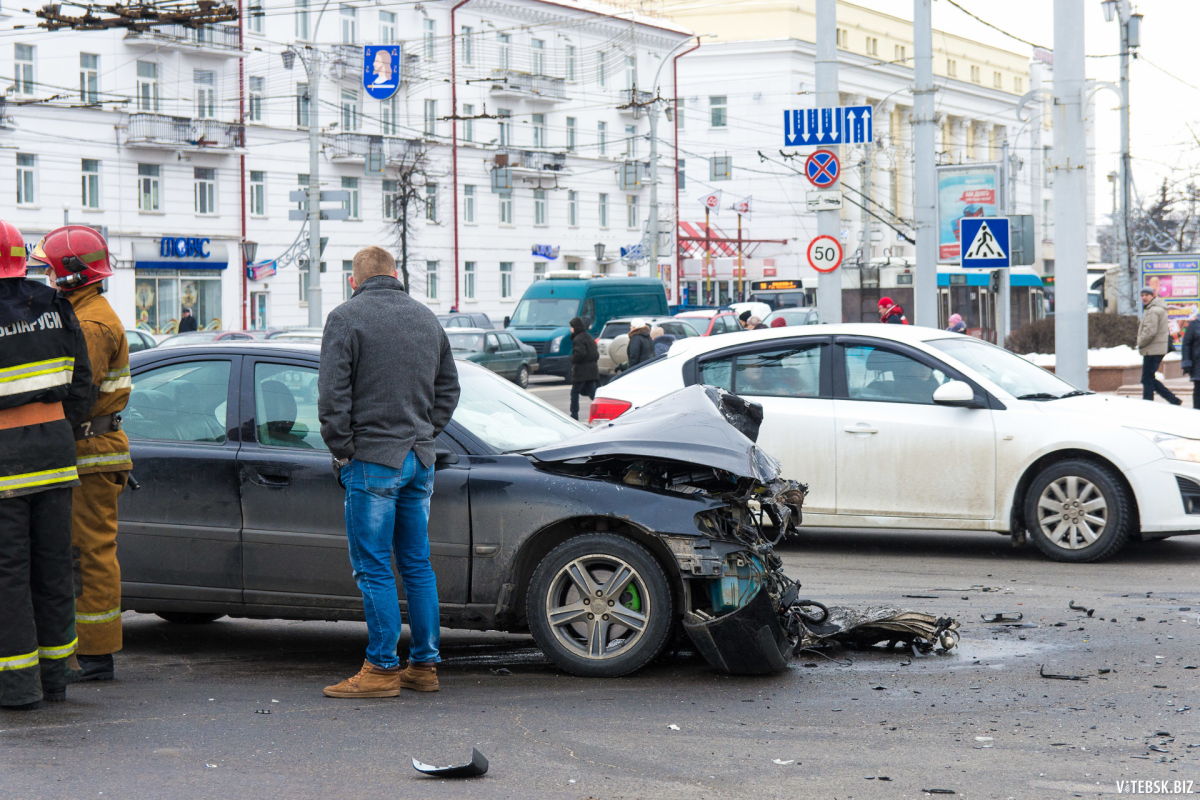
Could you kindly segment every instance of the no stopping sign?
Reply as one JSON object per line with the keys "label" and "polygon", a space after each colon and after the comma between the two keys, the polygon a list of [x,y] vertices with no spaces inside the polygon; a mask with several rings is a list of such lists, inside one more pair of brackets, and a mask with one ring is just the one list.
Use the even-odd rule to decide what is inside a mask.
{"label": "no stopping sign", "polygon": [[843,258],[843,249],[839,241],[831,236],[823,235],[815,238],[811,241],[807,249],[807,260],[814,269],[822,273],[830,273],[839,267]]}

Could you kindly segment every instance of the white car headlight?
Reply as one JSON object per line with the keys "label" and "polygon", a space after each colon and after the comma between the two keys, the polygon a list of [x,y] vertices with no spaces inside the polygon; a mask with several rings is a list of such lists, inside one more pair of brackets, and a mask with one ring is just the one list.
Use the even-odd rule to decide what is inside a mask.
{"label": "white car headlight", "polygon": [[558,336],[551,340],[549,350],[553,353],[558,353],[560,350],[561,344],[564,337],[562,336]]}
{"label": "white car headlight", "polygon": [[1200,439],[1194,439],[1156,431],[1133,429],[1149,439],[1158,446],[1165,456],[1170,459],[1200,463]]}

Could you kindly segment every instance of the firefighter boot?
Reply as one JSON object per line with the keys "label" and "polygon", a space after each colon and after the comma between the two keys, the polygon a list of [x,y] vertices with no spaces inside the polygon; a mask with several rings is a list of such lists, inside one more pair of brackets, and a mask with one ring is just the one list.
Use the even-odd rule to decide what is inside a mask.
{"label": "firefighter boot", "polygon": [[44,700],[48,702],[60,702],[66,700],[66,689],[68,681],[68,671],[65,659],[55,659],[51,660],[42,660],[40,664],[41,681]]}
{"label": "firefighter boot", "polygon": [[407,689],[424,692],[436,692],[440,689],[435,662],[421,663],[410,661],[400,673],[400,687]]}
{"label": "firefighter boot", "polygon": [[74,683],[88,681],[109,681],[114,679],[115,675],[114,660],[112,654],[100,655],[89,655],[77,654],[79,669],[69,669],[67,675],[67,683]]}

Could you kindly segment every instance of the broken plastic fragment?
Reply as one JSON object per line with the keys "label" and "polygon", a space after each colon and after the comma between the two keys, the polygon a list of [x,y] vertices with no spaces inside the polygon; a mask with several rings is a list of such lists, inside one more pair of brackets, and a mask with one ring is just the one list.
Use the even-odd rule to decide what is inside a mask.
{"label": "broken plastic fragment", "polygon": [[1020,622],[1023,618],[1023,612],[1015,611],[1017,612],[997,612],[986,614],[980,614],[982,622]]}
{"label": "broken plastic fragment", "polygon": [[784,760],[776,758],[777,759],[773,759],[773,763],[777,765],[790,765],[794,763],[794,759]]}
{"label": "broken plastic fragment", "polygon": [[1045,672],[1045,668],[1044,665],[1039,665],[1039,674],[1042,678],[1086,682],[1089,676],[1049,673]]}
{"label": "broken plastic fragment", "polygon": [[444,766],[436,766],[421,762],[413,757],[412,762],[414,769],[424,774],[444,778],[465,778],[482,776],[488,771],[489,763],[486,757],[473,747],[471,761],[464,764]]}
{"label": "broken plastic fragment", "polygon": [[681,730],[679,726],[676,724],[672,723],[667,726],[668,728],[669,729],[673,731],[677,731]]}

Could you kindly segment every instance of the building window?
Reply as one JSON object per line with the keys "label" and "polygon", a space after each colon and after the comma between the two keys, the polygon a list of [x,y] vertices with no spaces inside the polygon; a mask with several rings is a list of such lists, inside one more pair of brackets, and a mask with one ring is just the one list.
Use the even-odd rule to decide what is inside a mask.
{"label": "building window", "polygon": [[607,150],[607,124],[604,120],[597,123],[597,149],[598,155],[605,155]]}
{"label": "building window", "polygon": [[714,128],[723,128],[727,126],[727,96],[709,96],[710,110],[710,125]]}
{"label": "building window", "polygon": [[138,164],[138,207],[141,212],[156,212],[161,211],[160,192],[160,176],[161,166],[152,164]]}
{"label": "building window", "polygon": [[395,12],[379,11],[379,30],[381,43],[386,44],[392,44],[396,42],[396,16]]}
{"label": "building window", "polygon": [[847,46],[848,36],[846,29],[840,28],[836,28],[836,47],[844,50]]}
{"label": "building window", "polygon": [[597,61],[597,67],[596,80],[599,86],[603,88],[607,86],[607,51],[602,51],[598,54]]}
{"label": "building window", "polygon": [[265,82],[263,77],[259,76],[250,76],[248,82],[249,91],[248,116],[249,121],[254,122],[261,122],[263,117],[263,106],[265,91]]}
{"label": "building window", "polygon": [[625,149],[626,157],[632,159],[637,158],[637,129],[636,125],[625,125],[625,140],[626,138]]}
{"label": "building window", "polygon": [[215,72],[211,70],[193,70],[193,78],[195,89],[195,111],[197,119],[215,119]]}
{"label": "building window", "polygon": [[81,208],[95,210],[101,208],[100,179],[100,161],[95,159],[81,159]]}
{"label": "building window", "polygon": [[351,5],[340,4],[341,35],[342,43],[351,44],[357,42],[357,9]]}
{"label": "building window", "polygon": [[499,223],[510,226],[513,222],[513,202],[512,193],[499,195]]}
{"label": "building window", "polygon": [[475,108],[474,104],[464,104],[462,108],[462,122],[463,140],[467,142],[474,142],[474,122]]}
{"label": "building window", "polygon": [[533,139],[533,148],[543,148],[547,147],[546,130],[546,117],[544,113],[535,113],[531,115]]}
{"label": "building window", "polygon": [[261,217],[266,215],[266,173],[263,171],[250,171],[250,215]]}
{"label": "building window", "polygon": [[1023,93],[1023,79],[1019,76],[1013,76],[1013,88],[1014,92],[1019,93]]}
{"label": "building window", "polygon": [[505,148],[511,144],[510,130],[511,124],[509,121],[512,112],[508,109],[497,109],[498,123],[498,145]]}
{"label": "building window", "polygon": [[1002,73],[998,71],[993,71],[993,87],[997,89],[1002,89],[1003,85],[1003,77]]}
{"label": "building window", "polygon": [[159,110],[159,92],[158,67],[157,62],[137,61],[137,107],[139,111],[145,111],[154,112]]}
{"label": "building window", "polygon": [[435,48],[436,26],[435,20],[429,17],[424,17],[422,27],[423,31],[422,40],[424,58],[427,60],[433,60],[435,56]]}
{"label": "building window", "polygon": [[601,192],[598,196],[598,219],[600,228],[608,228],[609,224],[608,207],[608,194]]}
{"label": "building window", "polygon": [[878,37],[867,36],[865,39],[865,50],[868,55],[874,56],[878,55]]}
{"label": "building window", "polygon": [[506,33],[497,33],[498,49],[498,67],[502,70],[507,70],[511,68],[511,35]]}
{"label": "building window", "polygon": [[472,261],[465,261],[463,271],[463,297],[467,300],[474,300],[476,297],[476,262]]}
{"label": "building window", "polygon": [[16,157],[16,200],[18,205],[32,205],[36,203],[36,155],[24,153],[18,153]]}
{"label": "building window", "polygon": [[311,100],[309,96],[309,88],[307,83],[297,83],[296,100],[296,124],[298,127],[305,128],[309,126]]}
{"label": "building window", "polygon": [[957,61],[951,58],[947,58],[946,72],[949,77],[957,77]]}
{"label": "building window", "polygon": [[476,223],[476,185],[463,185],[463,220],[467,223]]}
{"label": "building window", "polygon": [[577,144],[577,119],[574,117],[566,117],[566,148],[568,152],[574,152]]}
{"label": "building window", "polygon": [[533,265],[533,273],[534,281],[544,280],[547,266],[545,262],[535,262]]}
{"label": "building window", "polygon": [[463,25],[460,29],[460,50],[462,62],[465,66],[471,66],[474,62],[474,54],[473,27]]}
{"label": "building window", "polygon": [[249,28],[250,32],[257,34],[264,34],[265,11],[263,5],[264,0],[249,0],[248,5]]}
{"label": "building window", "polygon": [[309,37],[309,4],[308,0],[295,0],[295,34],[298,39],[306,41]]}
{"label": "building window", "polygon": [[637,84],[636,56],[628,54],[625,58],[625,88],[629,90],[633,90]]}
{"label": "building window", "polygon": [[545,41],[540,39],[532,39],[530,43],[531,49],[531,72],[535,75],[542,75],[546,74],[545,63]]}
{"label": "building window", "polygon": [[439,261],[425,261],[426,285],[426,298],[430,301],[436,301],[438,298],[439,278],[438,269]]}
{"label": "building window", "polygon": [[342,261],[342,279],[343,301],[349,300],[355,291],[350,284],[350,279],[353,273],[353,259],[347,259]]}
{"label": "building window", "polygon": [[[176,333],[181,307],[186,305],[191,308],[200,330],[222,329],[221,296],[222,281],[219,275],[205,269],[204,277],[194,274],[200,270],[191,270],[179,277],[170,276],[170,271],[154,269],[135,270],[135,284],[133,296],[135,300],[134,318],[138,320],[138,327],[154,334]],[[168,367],[159,375],[166,375],[173,371],[182,376],[198,362]],[[224,385],[226,378],[221,376],[219,384]]]}
{"label": "building window", "polygon": [[677,176],[678,186],[680,190],[686,188],[686,159],[677,159]]}
{"label": "building window", "polygon": [[23,44],[14,44],[14,65],[15,69],[14,82],[14,91],[18,94],[29,95],[35,92],[35,46]]}
{"label": "building window", "polygon": [[381,132],[385,135],[396,135],[398,130],[396,97],[394,96],[381,102],[380,113]]}
{"label": "building window", "polygon": [[212,168],[195,167],[194,172],[194,210],[197,215],[214,215],[216,211],[216,170]]}
{"label": "building window", "polygon": [[437,99],[426,99],[424,102],[424,118],[423,133],[428,136],[432,136],[436,134],[437,113]]}
{"label": "building window", "polygon": [[685,99],[681,97],[676,99],[675,104],[675,117],[677,128],[680,130],[684,130],[685,126],[685,112],[686,106]]}
{"label": "building window", "polygon": [[398,219],[400,211],[399,181],[391,179],[384,179],[382,182],[382,216],[385,221],[393,221]]}
{"label": "building window", "polygon": [[[299,279],[298,283],[300,306],[307,307],[308,303],[309,272],[307,259],[299,259],[297,264]],[[318,268],[320,273],[326,273],[327,263],[324,261],[320,261]]]}
{"label": "building window", "polygon": [[578,217],[578,192],[574,190],[568,190],[567,199],[567,215],[569,227],[578,227],[579,222]]}
{"label": "building window", "polygon": [[894,47],[894,63],[905,63],[907,60],[907,53],[905,45],[896,44]]}
{"label": "building window", "polygon": [[356,220],[361,219],[360,192],[360,179],[356,177],[341,177],[341,189],[348,192],[348,196],[342,207],[346,210],[349,219]]}
{"label": "building window", "polygon": [[543,226],[547,225],[547,194],[545,189],[533,189],[534,221],[534,226]]}
{"label": "building window", "polygon": [[357,89],[342,89],[340,94],[341,128],[345,132],[353,132],[359,130],[360,124],[359,97]]}
{"label": "building window", "polygon": [[430,222],[437,222],[439,218],[438,213],[438,185],[435,183],[425,183],[425,219]]}
{"label": "building window", "polygon": [[567,81],[575,81],[577,78],[577,50],[575,45],[567,44],[564,51],[565,59],[565,77]]}
{"label": "building window", "polygon": [[970,65],[970,80],[975,83],[981,83],[981,68],[977,65]]}
{"label": "building window", "polygon": [[99,55],[86,53],[80,53],[80,99],[83,104],[99,104]]}
{"label": "building window", "polygon": [[641,221],[640,214],[640,205],[638,195],[626,195],[627,228],[632,229],[637,229],[640,225]]}
{"label": "building window", "polygon": [[501,299],[511,299],[513,292],[513,262],[500,262],[500,295]]}

